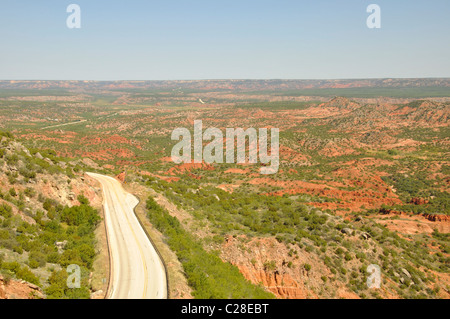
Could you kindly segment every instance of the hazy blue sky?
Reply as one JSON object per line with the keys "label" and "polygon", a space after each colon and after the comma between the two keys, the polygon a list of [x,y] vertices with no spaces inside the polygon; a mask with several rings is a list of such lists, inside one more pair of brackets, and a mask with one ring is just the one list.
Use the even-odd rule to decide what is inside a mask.
{"label": "hazy blue sky", "polygon": [[[413,0],[342,0],[336,1],[314,0],[161,0],[157,1],[145,0],[109,1],[103,0],[0,0],[0,79],[142,80],[171,79],[314,79],[400,77],[450,77],[450,0],[417,1]],[[367,7],[371,2],[381,6],[382,29],[370,29],[366,27]],[[66,8],[71,2],[81,6],[81,29],[68,29]]]}

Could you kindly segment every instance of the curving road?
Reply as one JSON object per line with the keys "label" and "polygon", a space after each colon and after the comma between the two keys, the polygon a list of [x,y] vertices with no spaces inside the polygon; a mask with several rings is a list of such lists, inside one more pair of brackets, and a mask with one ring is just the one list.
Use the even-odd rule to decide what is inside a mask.
{"label": "curving road", "polygon": [[163,299],[167,298],[166,276],[163,264],[158,254],[134,214],[133,209],[138,203],[137,198],[124,190],[120,182],[111,177],[93,173],[86,174],[100,182],[102,186],[104,211],[110,254],[111,271],[109,288],[106,298],[111,299]]}

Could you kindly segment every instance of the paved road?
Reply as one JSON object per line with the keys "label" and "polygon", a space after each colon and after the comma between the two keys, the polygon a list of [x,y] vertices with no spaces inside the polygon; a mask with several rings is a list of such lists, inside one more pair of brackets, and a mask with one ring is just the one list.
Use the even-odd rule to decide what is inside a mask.
{"label": "paved road", "polygon": [[105,218],[111,261],[111,273],[108,299],[167,299],[167,288],[164,267],[155,249],[146,235],[132,210],[138,203],[137,198],[124,190],[120,182],[111,177],[93,173],[86,173],[101,183],[103,191]]}
{"label": "paved road", "polygon": [[80,121],[76,121],[67,123],[58,124],[45,127],[41,128],[41,130],[52,128],[54,128],[64,126],[75,124],[77,124],[87,122],[87,120],[78,120]]}

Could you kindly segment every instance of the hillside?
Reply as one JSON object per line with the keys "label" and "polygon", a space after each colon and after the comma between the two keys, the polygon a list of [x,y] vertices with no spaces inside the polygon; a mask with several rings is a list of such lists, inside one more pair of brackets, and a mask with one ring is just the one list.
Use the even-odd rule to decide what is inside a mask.
{"label": "hillside", "polygon": [[92,287],[90,283],[96,251],[96,240],[93,233],[100,221],[99,211],[90,206],[90,202],[98,208],[101,201],[98,189],[83,178],[83,170],[87,167],[80,162],[66,162],[56,157],[49,151],[40,153],[35,150],[30,150],[18,143],[10,133],[1,133],[0,158],[0,274],[1,278],[0,298],[89,298],[91,291],[87,289],[71,290],[66,287],[67,273],[65,268],[74,262],[82,266],[82,280],[87,282],[85,287]]}

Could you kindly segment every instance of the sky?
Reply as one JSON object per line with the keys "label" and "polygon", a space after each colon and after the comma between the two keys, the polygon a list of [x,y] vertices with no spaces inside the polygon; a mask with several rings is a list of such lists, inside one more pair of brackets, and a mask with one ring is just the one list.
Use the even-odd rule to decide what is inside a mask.
{"label": "sky", "polygon": [[[132,0],[0,0],[0,80],[185,80],[208,79],[328,79],[450,77],[450,0],[341,0],[337,1],[313,0]],[[65,22],[70,14],[65,11],[71,3],[81,6],[81,29],[70,29]],[[381,29],[370,29],[365,22],[370,14],[366,10],[370,4],[377,4],[381,9]]]}

